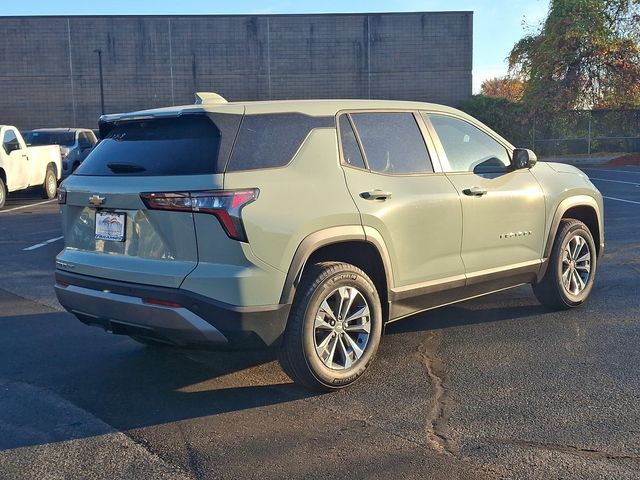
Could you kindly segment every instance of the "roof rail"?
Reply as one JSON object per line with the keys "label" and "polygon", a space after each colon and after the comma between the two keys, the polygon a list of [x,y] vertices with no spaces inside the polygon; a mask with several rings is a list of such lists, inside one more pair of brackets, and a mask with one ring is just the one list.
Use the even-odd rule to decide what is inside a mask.
{"label": "roof rail", "polygon": [[195,92],[195,104],[227,103],[226,99],[220,95],[214,92]]}

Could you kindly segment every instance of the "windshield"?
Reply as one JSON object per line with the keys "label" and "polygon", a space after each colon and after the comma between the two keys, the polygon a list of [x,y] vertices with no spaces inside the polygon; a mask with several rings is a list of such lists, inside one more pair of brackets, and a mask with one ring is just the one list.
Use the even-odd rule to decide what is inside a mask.
{"label": "windshield", "polygon": [[26,144],[38,146],[45,145],[73,146],[75,143],[75,134],[72,132],[58,132],[36,131],[25,132],[23,136]]}

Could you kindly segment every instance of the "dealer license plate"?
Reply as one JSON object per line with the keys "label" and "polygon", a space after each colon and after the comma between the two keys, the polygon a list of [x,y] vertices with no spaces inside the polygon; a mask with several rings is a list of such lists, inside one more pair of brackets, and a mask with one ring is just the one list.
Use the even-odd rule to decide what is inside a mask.
{"label": "dealer license plate", "polygon": [[121,242],[125,240],[126,213],[120,213],[97,211],[95,221],[95,238],[98,240],[103,240]]}

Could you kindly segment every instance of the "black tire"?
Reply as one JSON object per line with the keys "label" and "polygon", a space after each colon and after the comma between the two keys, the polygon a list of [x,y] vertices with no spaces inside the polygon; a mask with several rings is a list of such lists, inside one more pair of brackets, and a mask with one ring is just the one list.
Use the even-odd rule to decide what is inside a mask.
{"label": "black tire", "polygon": [[[559,225],[547,268],[544,276],[539,283],[533,285],[533,291],[539,302],[550,309],[559,310],[565,310],[580,306],[587,298],[592,290],[597,264],[596,247],[591,233],[588,228],[583,222],[573,219],[562,219]],[[563,261],[565,251],[568,243],[577,236],[581,237],[585,241],[589,251],[589,263],[590,271],[584,287],[579,292],[575,293],[569,290],[563,281],[563,272],[567,263]],[[583,257],[588,253],[583,250]]]}
{"label": "black tire", "polygon": [[42,198],[47,199],[54,199],[57,194],[57,179],[55,170],[51,167],[48,167],[45,176],[44,182],[42,186]]}
{"label": "black tire", "polygon": [[[293,303],[279,356],[280,363],[284,371],[297,383],[307,388],[318,391],[331,391],[343,388],[357,381],[364,373],[374,358],[380,342],[383,321],[382,310],[377,289],[369,277],[361,269],[346,263],[326,262],[313,265],[304,272]],[[360,319],[368,318],[369,331],[367,340],[360,356],[349,367],[343,354],[344,365],[342,369],[331,368],[325,364],[316,351],[318,336],[314,323],[321,304],[342,287],[348,287],[351,291],[355,290],[369,308],[369,315]],[[350,344],[344,335],[349,335],[346,322],[338,321],[340,331],[328,334],[336,336],[336,344],[344,338],[344,344]],[[360,337],[356,337],[354,343],[363,341]],[[351,349],[351,354],[356,357],[355,349]],[[324,319],[331,318],[325,315]]]}
{"label": "black tire", "polygon": [[148,346],[158,348],[170,348],[174,345],[157,340],[150,338],[135,335],[131,335],[130,338],[139,343]]}
{"label": "black tire", "polygon": [[4,207],[6,202],[7,194],[7,189],[4,181],[1,177],[0,180],[0,209]]}

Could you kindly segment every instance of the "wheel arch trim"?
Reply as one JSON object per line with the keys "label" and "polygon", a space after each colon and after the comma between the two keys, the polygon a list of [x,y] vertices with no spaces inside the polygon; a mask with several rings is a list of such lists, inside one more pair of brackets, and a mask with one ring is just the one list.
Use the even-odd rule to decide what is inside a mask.
{"label": "wheel arch trim", "polygon": [[[543,259],[550,256],[560,223],[566,212],[572,208],[577,207],[587,207],[593,210],[596,216],[599,231],[598,238],[593,239],[599,247],[599,254],[601,255],[604,249],[603,236],[603,224],[602,217],[599,205],[595,198],[588,195],[577,195],[565,199],[560,202],[556,209],[547,238],[543,254]],[[592,231],[592,234],[597,233]]]}
{"label": "wheel arch trim", "polygon": [[373,228],[360,225],[350,225],[346,226],[338,226],[320,230],[310,234],[301,241],[294,255],[287,273],[280,301],[281,304],[291,304],[304,267],[313,253],[324,247],[350,241],[356,241],[370,244],[378,251],[383,263],[388,291],[393,286],[390,257],[382,236]]}

